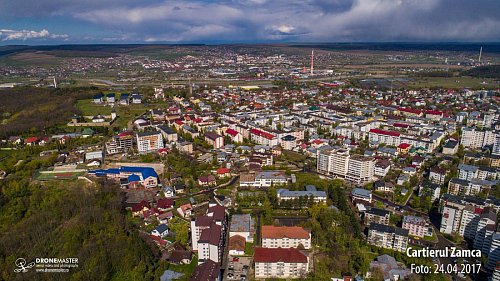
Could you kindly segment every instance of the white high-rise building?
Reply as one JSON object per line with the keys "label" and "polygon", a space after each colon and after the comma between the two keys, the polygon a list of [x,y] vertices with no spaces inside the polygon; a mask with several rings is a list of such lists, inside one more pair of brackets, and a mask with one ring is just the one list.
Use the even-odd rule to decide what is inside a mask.
{"label": "white high-rise building", "polygon": [[318,156],[317,169],[318,172],[321,173],[334,176],[339,178],[343,178],[346,176],[348,169],[350,155],[348,150],[344,149],[328,149],[320,152]]}
{"label": "white high-rise building", "polygon": [[496,155],[500,155],[500,134],[497,134],[495,138],[495,140],[493,146],[492,154]]}
{"label": "white high-rise building", "polygon": [[469,128],[467,127],[462,129],[462,135],[460,143],[466,148],[477,149],[487,145],[492,145],[496,142],[496,138],[498,134],[493,131],[489,130],[484,131],[478,130],[474,128]]}
{"label": "white high-rise building", "polygon": [[363,184],[372,181],[374,176],[375,162],[376,162],[374,158],[360,155],[352,155],[349,160],[348,167],[347,175],[346,176],[346,180],[359,184]]}

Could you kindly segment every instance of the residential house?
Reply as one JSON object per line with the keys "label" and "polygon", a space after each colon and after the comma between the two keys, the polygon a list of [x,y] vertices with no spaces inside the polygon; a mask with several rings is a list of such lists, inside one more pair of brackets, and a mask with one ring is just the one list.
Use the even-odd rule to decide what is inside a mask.
{"label": "residential house", "polygon": [[160,224],[152,231],[151,235],[157,236],[163,238],[167,236],[169,232],[168,227],[166,224]]}
{"label": "residential house", "polygon": [[185,218],[189,218],[191,216],[193,208],[192,207],[190,203],[182,205],[178,208],[177,207],[177,211],[181,216],[181,217]]}

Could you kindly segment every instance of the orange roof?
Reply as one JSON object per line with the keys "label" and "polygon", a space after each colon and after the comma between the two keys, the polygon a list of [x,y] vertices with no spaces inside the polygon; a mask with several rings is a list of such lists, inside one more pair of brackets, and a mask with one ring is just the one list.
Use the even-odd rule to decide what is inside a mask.
{"label": "orange roof", "polygon": [[229,250],[233,250],[244,251],[245,247],[246,239],[243,237],[239,235],[234,235],[236,236],[231,236],[229,239]]}
{"label": "orange roof", "polygon": [[262,239],[279,239],[283,238],[300,239],[308,239],[310,236],[310,232],[306,231],[304,228],[295,226],[293,227],[281,226],[264,225],[262,228]]}

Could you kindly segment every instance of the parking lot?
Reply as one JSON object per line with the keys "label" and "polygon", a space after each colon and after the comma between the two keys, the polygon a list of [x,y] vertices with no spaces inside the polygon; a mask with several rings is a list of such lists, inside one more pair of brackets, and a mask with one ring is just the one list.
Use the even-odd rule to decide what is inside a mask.
{"label": "parking lot", "polygon": [[250,269],[251,257],[237,257],[229,256],[229,260],[228,265],[225,276],[224,275],[224,280],[239,280],[241,281],[248,280],[247,276],[249,272]]}

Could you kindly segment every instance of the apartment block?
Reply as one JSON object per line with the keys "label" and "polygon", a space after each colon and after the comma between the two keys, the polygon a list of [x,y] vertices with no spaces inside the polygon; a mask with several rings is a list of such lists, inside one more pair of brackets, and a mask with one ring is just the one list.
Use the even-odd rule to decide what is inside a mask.
{"label": "apartment block", "polygon": [[370,225],[372,223],[382,224],[385,225],[389,225],[390,217],[391,212],[386,210],[373,207],[369,209],[364,213],[364,220],[366,225]]}
{"label": "apartment block", "polygon": [[374,223],[370,224],[367,240],[369,244],[384,248],[391,249],[397,251],[404,252],[408,246],[408,237],[409,231],[405,229]]}
{"label": "apartment block", "polygon": [[301,245],[304,249],[311,249],[311,233],[303,228],[295,226],[293,227],[284,226],[280,226],[264,225],[262,228],[262,246],[265,248],[296,248]]}
{"label": "apartment block", "polygon": [[305,277],[309,271],[309,261],[308,256],[293,248],[263,248],[257,247],[254,252],[255,274],[255,279],[280,278],[284,278],[288,279],[301,278]]}
{"label": "apartment block", "polygon": [[428,232],[428,227],[426,222],[423,218],[415,216],[405,216],[403,219],[402,228],[408,230],[410,235],[421,237],[427,236]]}
{"label": "apartment block", "polygon": [[373,157],[369,157],[360,155],[351,155],[349,160],[348,167],[348,171],[346,176],[346,180],[350,181],[357,184],[364,184],[373,181],[375,164],[375,160]]}
{"label": "apartment block", "polygon": [[156,151],[164,147],[162,134],[158,131],[154,131],[156,132],[146,132],[138,133],[136,136],[136,140],[139,153],[147,153]]}

